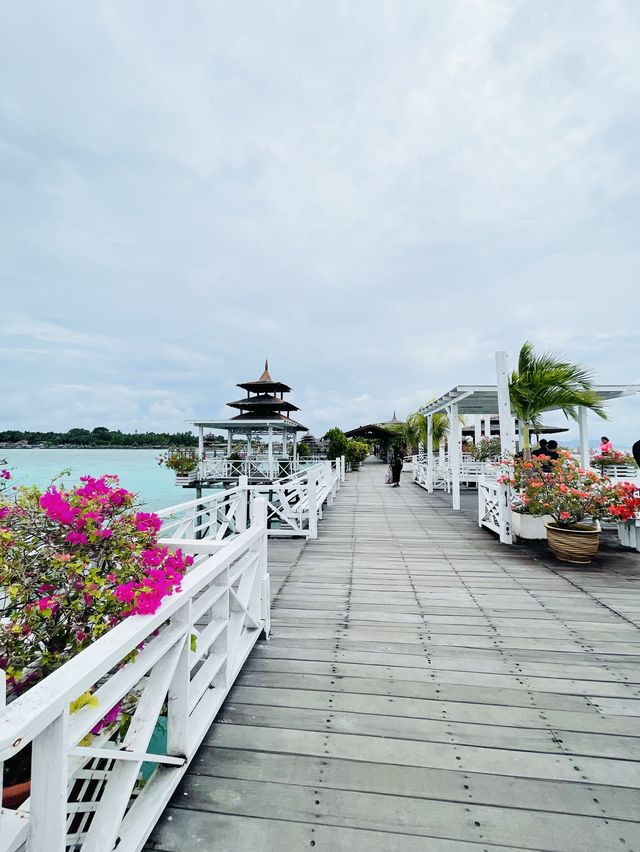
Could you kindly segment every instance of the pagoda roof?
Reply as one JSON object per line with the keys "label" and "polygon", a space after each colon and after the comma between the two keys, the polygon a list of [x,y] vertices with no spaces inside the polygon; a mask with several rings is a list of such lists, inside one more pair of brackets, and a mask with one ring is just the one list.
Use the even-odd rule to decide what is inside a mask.
{"label": "pagoda roof", "polygon": [[250,409],[275,408],[292,410],[296,411],[300,409],[294,404],[287,400],[267,394],[254,397],[247,397],[243,399],[234,401],[227,403],[229,407],[244,409]]}
{"label": "pagoda roof", "polygon": [[[298,429],[306,432],[309,429],[301,424],[284,415],[275,412],[271,414],[263,413],[259,419],[266,423],[272,422],[275,423],[284,423],[291,426],[294,426]],[[235,422],[240,421],[248,421],[246,422],[256,421],[256,417],[254,413],[247,413],[234,416],[230,420]]]}
{"label": "pagoda roof", "polygon": [[249,391],[265,391],[270,390],[275,391],[290,392],[292,388],[283,383],[274,381],[269,373],[268,360],[265,360],[265,367],[263,372],[257,380],[240,383],[237,386]]}

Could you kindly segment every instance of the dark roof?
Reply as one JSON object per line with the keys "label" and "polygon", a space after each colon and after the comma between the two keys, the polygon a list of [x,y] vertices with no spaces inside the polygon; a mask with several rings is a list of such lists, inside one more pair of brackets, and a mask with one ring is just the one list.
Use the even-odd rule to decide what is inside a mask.
{"label": "dark roof", "polygon": [[381,440],[398,437],[398,433],[375,424],[369,424],[346,432],[344,433],[348,437],[359,437],[377,439]]}
{"label": "dark roof", "polygon": [[299,410],[297,406],[287,400],[267,394],[262,394],[259,396],[253,397],[249,397],[239,400],[228,402],[227,405],[231,407],[245,409],[257,409],[268,408],[294,410]]}
{"label": "dark roof", "polygon": [[[263,412],[260,416],[260,420],[265,421],[272,421],[275,423],[284,422],[291,426],[295,426],[296,430],[307,432],[308,428],[286,416],[278,413],[272,412],[267,413]],[[244,413],[230,418],[230,421],[246,421],[250,422],[256,420],[256,413]]]}
{"label": "dark roof", "polygon": [[287,385],[283,383],[274,381],[269,373],[268,364],[268,360],[265,360],[265,368],[258,380],[240,383],[237,386],[249,391],[264,391],[268,390],[282,392],[290,392],[291,388]]}

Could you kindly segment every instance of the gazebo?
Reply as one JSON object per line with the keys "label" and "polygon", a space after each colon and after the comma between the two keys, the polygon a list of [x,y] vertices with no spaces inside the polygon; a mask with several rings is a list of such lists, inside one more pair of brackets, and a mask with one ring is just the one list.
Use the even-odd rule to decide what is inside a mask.
{"label": "gazebo", "polygon": [[[297,437],[299,432],[308,432],[307,427],[292,419],[291,413],[300,409],[284,396],[292,390],[287,384],[274,380],[270,374],[267,360],[263,372],[257,380],[239,383],[238,387],[247,392],[245,397],[228,403],[229,407],[239,411],[233,418],[219,420],[211,419],[193,421],[199,437],[199,454],[203,462],[202,478],[212,480],[230,480],[243,473],[253,480],[273,479],[293,472],[297,458]],[[209,458],[206,448],[205,429],[227,433],[226,459]],[[239,465],[237,459],[231,459],[234,440],[246,441],[245,465]],[[262,453],[262,447],[266,444],[267,453]],[[235,462],[225,466],[219,462]]]}
{"label": "gazebo", "polygon": [[[460,510],[461,448],[461,426],[458,415],[472,415],[475,419],[476,429],[482,431],[482,422],[487,424],[485,434],[490,435],[491,416],[497,413],[499,420],[501,447],[502,453],[514,453],[516,448],[516,433],[515,416],[510,406],[507,352],[496,352],[496,367],[497,381],[495,385],[458,385],[437,399],[422,407],[420,411],[427,419],[427,490],[433,490],[434,468],[433,439],[433,415],[439,412],[447,412],[450,426],[449,445],[449,465],[451,469],[451,487],[453,509]],[[600,385],[593,388],[601,401],[608,401],[640,393],[640,385]],[[580,440],[580,456],[582,467],[588,467],[590,463],[588,427],[588,410],[581,406],[578,411],[578,421]]]}
{"label": "gazebo", "polygon": [[[388,450],[390,441],[397,437],[397,433],[378,424],[368,424],[345,432],[346,437],[351,438],[361,438],[376,441],[381,448],[380,457],[382,461],[386,461],[388,456]],[[395,423],[399,422],[396,419]]]}

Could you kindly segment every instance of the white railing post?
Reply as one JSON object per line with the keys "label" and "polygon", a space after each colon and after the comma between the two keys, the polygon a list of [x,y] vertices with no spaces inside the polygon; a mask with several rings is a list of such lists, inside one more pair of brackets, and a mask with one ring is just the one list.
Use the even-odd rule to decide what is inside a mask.
{"label": "white railing post", "polygon": [[266,638],[269,639],[270,629],[270,577],[268,570],[267,525],[267,501],[265,497],[258,496],[253,501],[251,508],[251,526],[263,529],[259,545],[259,562],[257,571],[260,578],[261,600],[260,610],[264,625],[263,629]]}
{"label": "white railing post", "polygon": [[246,530],[247,526],[249,507],[249,498],[248,477],[245,475],[241,475],[238,480],[238,493],[239,503],[237,515],[237,529],[241,532]]}
{"label": "white railing post", "polygon": [[192,612],[192,600],[171,618],[171,625],[184,627],[185,637],[176,668],[168,690],[167,715],[167,754],[180,757],[187,757],[189,749],[189,703],[190,667]]}
{"label": "white railing post", "polygon": [[332,480],[333,479],[332,468],[332,463],[329,459],[324,462],[324,476],[326,481],[327,493],[327,505],[331,506],[333,503],[334,496]]}
{"label": "white railing post", "polygon": [[341,482],[345,482],[346,478],[346,462],[345,457],[343,454],[340,458],[341,462]]}
{"label": "white railing post", "polygon": [[66,839],[68,767],[68,709],[66,708],[33,740],[30,812],[27,846],[28,852],[64,852],[67,846]]}
{"label": "white railing post", "polygon": [[311,539],[316,539],[318,535],[317,491],[316,471],[311,470],[308,475],[307,489],[308,495],[308,537]]}
{"label": "white railing post", "polygon": [[501,543],[512,545],[513,543],[511,524],[510,491],[509,486],[499,482],[498,487],[499,521],[500,529],[499,533]]}
{"label": "white railing post", "polygon": [[[6,704],[6,672],[0,668],[0,715]],[[3,771],[4,767],[2,759],[0,759],[0,779],[4,778]],[[0,809],[1,807],[1,799],[0,801]]]}

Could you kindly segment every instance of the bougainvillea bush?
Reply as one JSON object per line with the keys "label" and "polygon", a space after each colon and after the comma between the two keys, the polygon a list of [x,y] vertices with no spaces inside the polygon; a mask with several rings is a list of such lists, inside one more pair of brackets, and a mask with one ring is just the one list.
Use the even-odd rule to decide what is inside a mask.
{"label": "bougainvillea bush", "polygon": [[499,481],[510,484],[515,490],[513,509],[535,515],[550,515],[559,527],[571,527],[587,519],[624,521],[633,518],[640,509],[640,493],[634,483],[624,482],[614,483],[594,471],[581,468],[579,463],[569,452],[562,452],[556,461],[543,456],[530,460],[516,460],[510,472],[499,477]]}
{"label": "bougainvillea bush", "polygon": [[50,673],[128,616],[155,613],[164,597],[180,589],[180,581],[193,558],[169,550],[157,542],[161,521],[156,515],[137,510],[134,495],[120,486],[117,476],[84,477],[79,485],[69,488],[52,485],[43,493],[35,487],[18,489],[9,501],[7,489],[0,498],[0,668],[6,669],[8,696],[15,696]]}

